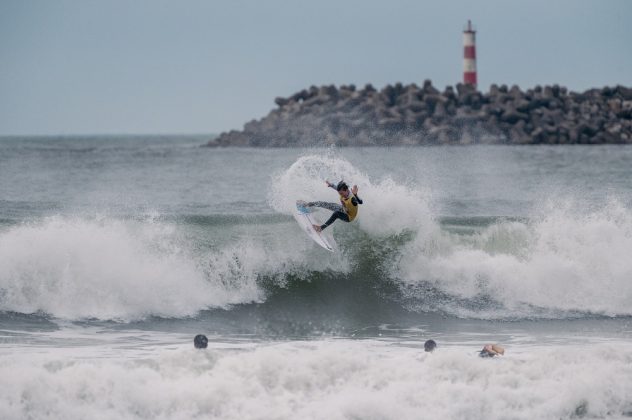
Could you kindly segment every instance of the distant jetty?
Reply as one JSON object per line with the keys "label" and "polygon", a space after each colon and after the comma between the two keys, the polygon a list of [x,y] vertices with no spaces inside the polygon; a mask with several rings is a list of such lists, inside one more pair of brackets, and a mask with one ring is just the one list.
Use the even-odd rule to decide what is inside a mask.
{"label": "distant jetty", "polygon": [[573,92],[557,85],[536,87],[523,91],[518,86],[492,85],[488,93],[483,93],[469,85],[457,84],[455,88],[449,86],[441,93],[427,79],[422,86],[396,84],[387,86],[378,91],[370,84],[359,90],[354,85],[310,87],[286,98],[280,97],[274,99],[277,107],[262,119],[249,121],[241,131],[226,132],[208,142],[208,146],[217,147],[237,146],[262,147],[363,146],[502,144],[632,144],[632,88],[620,86],[587,90],[581,93]]}

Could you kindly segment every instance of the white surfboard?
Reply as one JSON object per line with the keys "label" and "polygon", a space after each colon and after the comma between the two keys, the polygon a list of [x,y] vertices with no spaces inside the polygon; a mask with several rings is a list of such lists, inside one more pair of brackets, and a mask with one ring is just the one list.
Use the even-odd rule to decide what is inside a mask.
{"label": "white surfboard", "polygon": [[317,244],[331,252],[334,252],[334,247],[332,246],[333,240],[328,238],[320,232],[315,231],[312,225],[320,225],[320,223],[316,222],[311,214],[314,209],[304,206],[304,202],[300,201],[297,201],[296,206],[296,211],[292,214],[299,224],[312,240],[314,240]]}

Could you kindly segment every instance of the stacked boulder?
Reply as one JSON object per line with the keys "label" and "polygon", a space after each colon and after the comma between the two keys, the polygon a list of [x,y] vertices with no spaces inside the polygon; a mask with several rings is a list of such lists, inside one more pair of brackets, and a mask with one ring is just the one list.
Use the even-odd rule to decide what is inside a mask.
{"label": "stacked boulder", "polygon": [[307,147],[328,145],[351,146],[434,145],[457,144],[632,144],[632,89],[621,86],[592,89],[578,94],[557,85],[533,88],[525,91],[516,86],[511,87],[492,85],[489,92],[485,94],[468,85],[459,84],[454,88],[449,86],[441,93],[427,79],[421,87],[414,84],[404,86],[400,83],[389,85],[378,91],[370,84],[359,90],[354,85],[310,87],[286,98],[281,97],[274,99],[277,107],[262,119],[249,121],[241,131],[231,131],[209,141],[208,146],[288,147],[297,146]]}

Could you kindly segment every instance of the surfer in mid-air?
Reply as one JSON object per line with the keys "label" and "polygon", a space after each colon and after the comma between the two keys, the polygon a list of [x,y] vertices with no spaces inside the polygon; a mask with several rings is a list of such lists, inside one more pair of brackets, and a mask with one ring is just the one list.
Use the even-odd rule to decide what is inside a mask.
{"label": "surfer in mid-air", "polygon": [[350,222],[354,220],[358,212],[358,205],[364,202],[357,196],[358,186],[354,185],[350,191],[348,186],[344,181],[340,181],[337,185],[326,181],[328,187],[336,189],[339,194],[341,204],[318,201],[306,203],[306,207],[319,207],[334,211],[331,216],[323,225],[313,225],[314,230],[320,232],[333,223],[336,219],[340,219],[346,222]]}

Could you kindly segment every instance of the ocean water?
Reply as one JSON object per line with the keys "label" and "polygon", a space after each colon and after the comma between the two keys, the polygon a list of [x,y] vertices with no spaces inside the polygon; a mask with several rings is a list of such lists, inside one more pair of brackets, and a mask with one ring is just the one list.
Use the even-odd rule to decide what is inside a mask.
{"label": "ocean water", "polygon": [[[632,148],[613,146],[585,147],[484,147],[329,149],[214,149],[201,147],[206,137],[154,137],[0,138],[0,419],[193,419],[555,419],[632,418]],[[320,248],[303,233],[290,215],[295,199],[337,201],[336,193],[323,183],[342,179],[357,185],[364,202],[354,223],[336,222],[329,230],[338,246],[334,254]],[[483,359],[476,354],[485,343],[500,343],[507,350],[503,357]],[[210,344],[204,351],[192,347],[195,334],[206,334]],[[435,353],[423,353],[423,342],[432,338],[439,344]],[[329,212],[322,210],[315,217],[325,220]]]}

